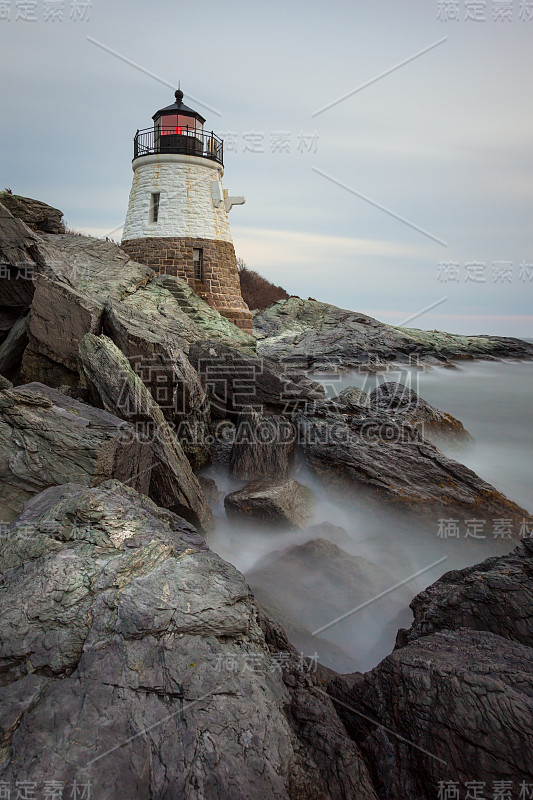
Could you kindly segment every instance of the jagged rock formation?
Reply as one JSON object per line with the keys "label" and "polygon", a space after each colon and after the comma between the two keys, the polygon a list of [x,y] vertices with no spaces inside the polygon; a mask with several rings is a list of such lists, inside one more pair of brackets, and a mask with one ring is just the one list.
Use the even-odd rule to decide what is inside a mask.
{"label": "jagged rock formation", "polygon": [[133,425],[136,437],[141,441],[148,442],[154,458],[150,474],[149,495],[160,505],[176,512],[208,531],[213,525],[212,514],[200,485],[188,461],[174,432],[166,420],[161,410],[142,381],[133,371],[125,355],[106,337],[87,334],[80,344],[79,353],[80,365],[90,398],[95,405],[102,405],[109,413],[118,414]]}
{"label": "jagged rock formation", "polygon": [[432,406],[411,389],[399,383],[391,381],[381,384],[372,391],[369,398],[371,407],[387,411],[395,418],[408,422],[416,427],[425,439],[436,444],[444,442],[457,446],[461,446],[473,439],[465,429],[461,422],[451,415]]}
{"label": "jagged rock formation", "polygon": [[66,784],[91,782],[91,796],[135,800],[154,798],[272,798],[278,800],[344,800],[349,797],[377,800],[363,760],[341,724],[315,672],[299,661],[281,630],[261,618],[241,574],[209,550],[186,522],[113,480],[93,489],[71,484],[49,489],[31,500],[0,550],[0,697],[4,734],[0,778],[8,784],[23,777],[40,785],[50,779]]}
{"label": "jagged rock formation", "polygon": [[[350,734],[364,752],[379,792],[394,800],[429,800],[439,794],[439,784],[464,787],[467,782],[492,789],[494,781],[510,781],[514,791],[526,795],[533,783],[531,748],[533,741],[533,630],[530,611],[533,597],[533,544],[530,537],[511,553],[500,558],[492,558],[475,567],[448,573],[411,602],[415,617],[411,630],[399,632],[397,649],[368,674],[334,678],[328,689]],[[381,726],[369,724],[369,719],[376,719]]]}
{"label": "jagged rock formation", "polygon": [[31,229],[38,232],[43,232],[53,234],[58,234],[65,233],[65,227],[63,221],[63,213],[58,209],[37,200],[17,195],[5,191],[0,193],[0,203],[9,210],[13,216],[20,219]]}
{"label": "jagged rock formation", "polygon": [[270,358],[299,360],[303,368],[320,369],[364,367],[374,370],[391,362],[410,364],[445,364],[456,359],[475,358],[512,358],[533,359],[533,345],[518,339],[486,336],[462,336],[434,331],[430,332],[407,328],[397,328],[382,323],[366,315],[316,301],[291,297],[278,302],[254,316],[254,330],[258,339],[258,353]]}
{"label": "jagged rock formation", "polygon": [[400,512],[404,510],[436,519],[456,515],[489,521],[495,518],[509,518],[514,526],[514,538],[518,536],[519,525],[528,514],[465,466],[443,455],[436,447],[422,439],[418,430],[410,424],[396,419],[385,412],[362,409],[361,414],[324,414],[320,406],[315,415],[296,414],[294,418],[297,429],[297,436],[307,464],[329,488],[338,492],[357,491],[373,504],[387,502]]}
{"label": "jagged rock formation", "polygon": [[255,341],[195,295],[184,281],[168,276],[157,277],[152,270],[133,261],[114,243],[74,234],[43,235],[39,236],[2,206],[0,210],[0,260],[9,270],[9,278],[0,282],[0,315],[21,316],[31,307],[29,318],[29,345],[24,354],[22,369],[24,381],[45,380],[52,385],[77,384],[77,351],[79,343],[86,333],[100,334],[103,330],[110,335],[124,338],[129,331],[137,332],[145,349],[150,348],[150,339],[157,338],[163,347],[171,339],[185,351],[190,343],[199,339],[219,340],[250,350],[255,349]]}
{"label": "jagged rock formation", "polygon": [[30,384],[24,387],[2,391],[0,398],[0,505],[2,509],[2,522],[12,521],[21,513],[24,502],[47,487],[60,485],[73,480],[82,485],[91,486],[111,478],[117,478],[144,493],[148,493],[153,456],[150,444],[136,437],[133,426],[106,411],[89,406],[41,384]]}

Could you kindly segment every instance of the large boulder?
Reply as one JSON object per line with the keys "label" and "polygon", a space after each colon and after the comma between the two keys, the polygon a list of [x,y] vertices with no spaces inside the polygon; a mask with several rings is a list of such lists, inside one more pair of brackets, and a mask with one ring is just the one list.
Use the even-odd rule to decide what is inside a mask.
{"label": "large boulder", "polygon": [[0,193],[0,203],[8,209],[14,217],[20,219],[31,229],[38,232],[44,232],[52,234],[56,234],[65,233],[65,227],[63,221],[63,212],[41,201],[17,195],[5,191]]}
{"label": "large boulder", "polygon": [[521,524],[528,514],[465,466],[445,456],[432,444],[423,440],[415,427],[382,411],[371,411],[361,414],[312,416],[299,413],[295,417],[297,437],[307,464],[331,490],[346,497],[356,492],[374,505],[383,508],[383,500],[398,512],[407,511],[434,521],[454,518],[479,520],[486,526],[492,526],[494,519],[509,518],[512,529],[511,534],[495,544],[509,547],[512,538],[517,541]]}
{"label": "large boulder", "polygon": [[312,491],[307,487],[294,480],[261,480],[252,482],[243,488],[227,495],[224,500],[225,511],[229,519],[243,524],[257,524],[271,528],[303,528],[311,521],[314,511],[314,497]]}
{"label": "large boulder", "polygon": [[[397,650],[364,676],[334,679],[329,690],[348,732],[364,753],[381,796],[393,800],[433,800],[445,791],[464,790],[477,785],[479,791],[488,786],[491,791],[495,781],[510,782],[518,794],[520,785],[533,783],[533,763],[531,757],[533,742],[533,651],[528,647],[493,634],[460,628],[454,632],[446,630],[418,639],[408,646]],[[493,795],[477,793],[479,798]]]}
{"label": "large boulder", "polygon": [[421,433],[423,438],[436,444],[445,443],[460,446],[472,440],[471,436],[465,429],[461,422],[451,415],[434,407],[405,385],[390,381],[379,385],[370,394],[370,404],[374,408],[389,412],[394,417],[413,424]]}
{"label": "large boulder", "polygon": [[34,283],[38,276],[45,275],[50,278],[55,278],[66,273],[68,266],[60,253],[40,236],[34,232],[20,219],[16,219],[4,205],[0,204],[0,306],[3,315],[8,314],[22,316],[31,304],[34,292]]}
{"label": "large boulder", "polygon": [[246,353],[219,342],[206,340],[194,343],[189,350],[189,360],[202,379],[211,404],[213,418],[238,420],[240,415],[251,408],[257,412],[290,413],[298,409],[313,408],[315,403],[324,399],[324,390],[321,385],[308,379],[303,371],[290,365],[285,368],[265,358]]}
{"label": "large boulder", "polygon": [[413,364],[446,364],[450,359],[465,358],[533,358],[533,345],[522,340],[502,337],[476,336],[462,336],[434,331],[427,332],[409,328],[399,328],[384,324],[369,316],[310,299],[305,300],[291,296],[288,300],[281,300],[254,316],[254,330],[258,339],[258,354],[277,359],[299,359],[303,368],[320,369],[364,367],[373,370],[390,362]]}
{"label": "large boulder", "polygon": [[107,412],[87,405],[40,384],[31,384],[15,389],[5,389],[0,395],[0,505],[3,523],[11,521],[20,513],[25,502],[44,489],[71,481],[88,486],[94,486],[110,478],[120,479],[142,492],[148,493],[153,458],[150,444],[135,437],[133,427],[123,420]]}
{"label": "large boulder", "polygon": [[414,615],[414,621],[410,630],[400,632],[398,640],[404,644],[441,630],[456,630],[460,628],[467,628],[494,633],[533,648],[533,538],[527,538],[515,550],[504,556],[490,558],[479,564],[460,570],[450,571],[414,598],[411,605]]}
{"label": "large boulder", "polygon": [[89,784],[91,797],[137,800],[268,799],[277,800],[377,800],[367,769],[321,685],[321,673],[308,660],[299,660],[282,631],[260,615],[242,575],[210,550],[186,522],[114,480],[92,489],[73,484],[51,488],[31,500],[0,544],[0,722],[3,736],[0,781],[13,786],[21,780],[40,786],[52,781],[63,788],[77,783],[80,792]]}
{"label": "large boulder", "polygon": [[79,345],[79,361],[90,400],[97,405],[103,406],[108,412],[121,416],[134,426],[139,439],[150,442],[154,457],[149,490],[150,495],[157,503],[182,515],[205,529],[211,529],[213,522],[211,512],[203,491],[183,451],[175,433],[139,376],[134,373],[127,358],[108,337],[87,334]]}
{"label": "large boulder", "polygon": [[[185,281],[167,276],[157,276],[149,267],[133,262],[124,251],[114,243],[75,234],[43,235],[39,237],[18,220],[11,219],[11,227],[18,225],[9,235],[16,248],[11,257],[20,260],[22,250],[31,253],[36,246],[40,255],[31,261],[33,280],[20,301],[24,310],[33,299],[29,322],[29,344],[22,363],[24,380],[33,380],[46,374],[56,387],[64,383],[75,385],[77,348],[85,333],[99,334],[103,329],[119,344],[129,340],[131,347],[149,353],[153,341],[184,350],[192,342],[202,338],[218,339],[249,350],[255,349],[255,339],[243,332],[194,294]],[[12,306],[17,298],[11,297],[14,290],[10,289],[7,302],[3,303],[0,290],[0,305]],[[54,257],[60,262],[60,266],[51,264]],[[32,247],[25,241],[33,236]],[[38,265],[45,262],[46,269]]]}
{"label": "large boulder", "polygon": [[[69,266],[56,280],[47,276],[38,276],[35,282],[35,291],[29,317],[29,344],[23,359],[22,373],[25,380],[32,380],[43,376],[43,372],[48,371],[55,386],[65,383],[75,383],[77,379],[77,359],[79,343],[86,333],[101,333],[104,307],[109,298],[120,299],[136,291],[156,274],[149,268],[134,262],[117,246],[112,243],[73,234],[65,234],[45,238],[48,247],[52,247]],[[48,369],[49,364],[57,364],[56,378],[53,369]]]}

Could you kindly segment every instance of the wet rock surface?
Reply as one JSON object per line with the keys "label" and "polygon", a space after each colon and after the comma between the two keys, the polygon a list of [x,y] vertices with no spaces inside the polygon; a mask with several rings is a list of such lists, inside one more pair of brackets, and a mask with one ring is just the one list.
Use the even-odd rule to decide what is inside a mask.
{"label": "wet rock surface", "polygon": [[428,800],[439,795],[439,784],[455,783],[466,792],[465,783],[492,786],[493,780],[510,781],[518,793],[521,783],[531,783],[533,776],[531,749],[533,742],[533,665],[531,648],[490,633],[464,629],[446,630],[418,639],[407,647],[398,649],[370,672],[350,680],[340,677],[333,680],[329,688],[339,714],[353,739],[363,751],[380,795],[395,800]]}
{"label": "wet rock surface", "polygon": [[4,391],[0,394],[0,503],[3,521],[10,521],[17,517],[26,501],[46,488],[72,481],[89,486],[97,484],[110,478],[117,478],[144,492],[148,492],[152,461],[151,446],[135,437],[133,427],[116,416],[78,401],[39,383]]}

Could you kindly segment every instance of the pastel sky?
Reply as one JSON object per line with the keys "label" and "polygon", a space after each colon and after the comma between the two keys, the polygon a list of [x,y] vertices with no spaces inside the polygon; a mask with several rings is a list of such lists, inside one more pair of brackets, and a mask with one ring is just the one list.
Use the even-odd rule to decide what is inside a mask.
{"label": "pastel sky", "polygon": [[136,129],[149,127],[154,110],[173,102],[173,90],[180,80],[186,102],[207,117],[206,127],[226,138],[224,184],[234,194],[244,194],[248,202],[231,210],[230,218],[237,254],[258,271],[291,292],[367,313],[396,324],[433,305],[410,325],[466,333],[489,333],[533,337],[532,137],[533,3],[526,0],[450,0],[304,1],[206,0],[202,3],[128,0],[24,0],[0,2],[0,56],[2,67],[1,186],[61,207],[71,228],[120,238],[131,180],[132,139]]}

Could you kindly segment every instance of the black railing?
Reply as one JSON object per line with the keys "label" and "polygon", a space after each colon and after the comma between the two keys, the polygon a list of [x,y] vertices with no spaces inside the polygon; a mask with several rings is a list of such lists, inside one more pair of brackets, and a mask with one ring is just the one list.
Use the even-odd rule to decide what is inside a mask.
{"label": "black railing", "polygon": [[223,165],[223,140],[211,132],[204,132],[194,128],[182,127],[174,128],[153,128],[137,131],[134,140],[134,159],[146,155],[165,153],[175,153],[198,156],[210,159]]}

